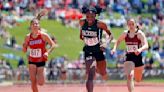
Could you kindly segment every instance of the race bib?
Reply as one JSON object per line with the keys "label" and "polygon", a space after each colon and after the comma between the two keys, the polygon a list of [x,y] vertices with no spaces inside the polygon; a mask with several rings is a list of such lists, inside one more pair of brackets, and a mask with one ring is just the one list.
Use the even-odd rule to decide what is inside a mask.
{"label": "race bib", "polygon": [[138,49],[138,45],[127,45],[127,52],[134,52]]}
{"label": "race bib", "polygon": [[99,43],[99,41],[97,37],[93,38],[84,38],[84,40],[85,44],[89,46],[93,46]]}
{"label": "race bib", "polygon": [[42,56],[42,52],[41,49],[30,49],[30,55],[31,57],[38,58]]}

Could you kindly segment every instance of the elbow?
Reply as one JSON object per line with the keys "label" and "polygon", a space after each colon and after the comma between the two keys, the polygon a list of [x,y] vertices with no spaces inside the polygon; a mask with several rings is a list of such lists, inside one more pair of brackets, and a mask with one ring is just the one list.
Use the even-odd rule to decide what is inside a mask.
{"label": "elbow", "polygon": [[84,37],[80,36],[80,39],[83,40],[83,38]]}

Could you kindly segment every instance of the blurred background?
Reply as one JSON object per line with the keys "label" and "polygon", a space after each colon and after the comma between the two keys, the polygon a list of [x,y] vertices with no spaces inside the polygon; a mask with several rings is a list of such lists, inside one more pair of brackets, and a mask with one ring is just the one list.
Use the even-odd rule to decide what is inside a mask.
{"label": "blurred background", "polygon": [[[132,17],[136,20],[139,27],[146,35],[147,39],[149,43],[149,50],[142,52],[143,57],[143,61],[145,65],[145,69],[143,75],[143,79],[152,81],[153,80],[163,82],[161,81],[164,76],[164,0],[0,0],[0,83],[5,81],[20,82],[29,82],[29,76],[28,67],[27,54],[22,52],[22,44],[27,33],[29,33],[30,20],[35,16],[43,9],[48,9],[50,12],[45,16],[41,19],[40,23],[42,30],[48,33],[56,44],[56,48],[50,55],[46,65],[45,74],[47,82],[57,82],[62,83],[69,82],[78,82],[83,83],[85,79],[85,75],[84,56],[82,51],[83,43],[79,37],[79,20],[85,16],[80,12],[83,5],[98,5],[104,10],[97,18],[102,21],[106,23],[114,36],[114,40],[110,43],[106,43],[107,47],[104,53],[105,54],[108,66],[108,70],[109,80],[123,80],[125,79],[123,71],[123,62],[125,58],[125,43],[122,43],[119,47],[116,54],[112,55],[111,56],[110,51],[119,35],[127,28],[126,23],[126,18]],[[104,32],[103,38],[104,43],[107,35],[106,34]],[[101,79],[97,73],[97,78],[98,82]]]}

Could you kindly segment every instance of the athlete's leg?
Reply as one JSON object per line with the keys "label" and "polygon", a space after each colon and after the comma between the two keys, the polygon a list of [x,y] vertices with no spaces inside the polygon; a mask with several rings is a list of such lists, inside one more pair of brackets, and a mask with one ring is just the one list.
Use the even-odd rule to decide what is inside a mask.
{"label": "athlete's leg", "polygon": [[133,62],[131,61],[126,61],[124,64],[124,68],[127,79],[127,85],[129,92],[133,92],[134,88],[134,79],[133,81],[134,77],[134,68],[135,66]]}
{"label": "athlete's leg", "polygon": [[135,67],[134,72],[134,77],[136,82],[140,82],[142,79],[142,75],[144,68],[144,66],[138,66],[140,67]]}
{"label": "athlete's leg", "polygon": [[93,92],[93,82],[95,74],[96,67],[96,63],[95,59],[88,59],[90,60],[86,60],[85,65],[86,63],[86,68],[87,80],[86,84],[87,92]]}
{"label": "athlete's leg", "polygon": [[99,74],[101,74],[103,80],[107,80],[108,76],[107,77],[106,66],[106,61],[104,60],[100,60],[102,61],[97,61],[97,65],[96,70]]}
{"label": "athlete's leg", "polygon": [[38,92],[37,83],[36,77],[37,73],[37,69],[36,65],[32,64],[29,64],[29,70],[31,83],[31,87],[33,91],[34,92]]}
{"label": "athlete's leg", "polygon": [[38,67],[37,70],[37,82],[39,85],[43,85],[45,81],[44,72],[44,66],[40,67]]}

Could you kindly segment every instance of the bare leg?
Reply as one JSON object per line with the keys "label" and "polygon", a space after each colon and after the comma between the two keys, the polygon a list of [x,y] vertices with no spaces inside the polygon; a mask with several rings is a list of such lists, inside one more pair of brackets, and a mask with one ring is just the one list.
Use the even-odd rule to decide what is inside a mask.
{"label": "bare leg", "polygon": [[37,73],[37,69],[36,65],[30,64],[29,65],[29,70],[31,82],[31,87],[33,92],[38,92],[37,83],[36,77]]}
{"label": "bare leg", "polygon": [[133,92],[134,90],[134,67],[135,67],[133,62],[129,61],[127,61],[124,63],[124,67],[125,73],[127,77],[127,85],[129,92]]}
{"label": "bare leg", "polygon": [[142,75],[144,68],[144,66],[139,66],[141,67],[136,67],[134,70],[134,77],[136,82],[140,82],[142,79]]}
{"label": "bare leg", "polygon": [[87,80],[86,84],[87,92],[93,92],[93,82],[95,74],[96,68],[96,61],[92,60],[88,60],[90,61],[86,61],[86,66],[88,77],[87,75]]}
{"label": "bare leg", "polygon": [[39,85],[43,85],[45,81],[44,74],[44,67],[38,67],[37,70],[37,82]]}

